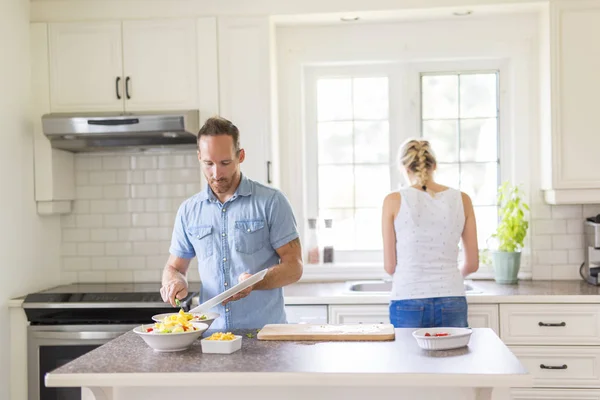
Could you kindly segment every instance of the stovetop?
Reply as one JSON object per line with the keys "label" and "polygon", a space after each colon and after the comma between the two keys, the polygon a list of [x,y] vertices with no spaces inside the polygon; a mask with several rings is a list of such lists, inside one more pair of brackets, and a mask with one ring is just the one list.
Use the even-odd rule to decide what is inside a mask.
{"label": "stovetop", "polygon": [[[152,315],[179,311],[163,301],[160,294],[160,285],[156,283],[146,283],[130,284],[126,283],[104,284],[93,284],[84,283],[60,286],[27,295],[22,304],[30,324],[107,324],[148,322]],[[189,310],[199,293],[191,292],[181,303],[184,310]]]}

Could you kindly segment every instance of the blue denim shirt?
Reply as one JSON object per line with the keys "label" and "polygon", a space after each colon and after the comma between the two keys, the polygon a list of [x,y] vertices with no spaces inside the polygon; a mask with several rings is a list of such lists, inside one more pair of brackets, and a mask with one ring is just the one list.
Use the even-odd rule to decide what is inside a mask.
{"label": "blue denim shirt", "polygon": [[[190,259],[197,255],[202,286],[200,302],[206,301],[238,283],[238,277],[245,272],[252,274],[280,263],[280,259],[275,250],[298,237],[297,224],[290,204],[286,197],[279,191],[251,180],[242,175],[241,181],[234,195],[222,205],[207,184],[206,189],[183,202],[177,213],[170,249],[170,253],[178,257]],[[267,323],[286,323],[282,288],[267,290],[255,290],[243,299],[214,307],[211,311],[217,312],[222,315],[212,323],[211,329],[261,328]]]}

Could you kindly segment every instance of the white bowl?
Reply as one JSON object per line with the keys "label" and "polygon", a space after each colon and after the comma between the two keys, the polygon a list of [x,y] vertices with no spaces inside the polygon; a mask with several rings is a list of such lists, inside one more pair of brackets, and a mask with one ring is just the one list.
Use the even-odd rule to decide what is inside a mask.
{"label": "white bowl", "polygon": [[[214,320],[220,317],[220,313],[210,312],[205,313],[192,313],[193,317],[195,318],[190,321],[195,323],[197,322],[206,324],[210,327]],[[177,315],[180,313],[168,313],[158,314],[151,317],[156,322],[163,322],[164,318],[173,315]],[[206,319],[200,319],[201,316],[206,316]]]}
{"label": "white bowl", "polygon": [[[446,350],[459,348],[467,346],[469,342],[472,333],[472,329],[468,328],[457,328],[449,327],[447,328],[442,327],[438,328],[424,328],[413,331],[412,335],[416,340],[418,344],[422,349],[429,350]],[[447,333],[447,336],[434,336],[441,333]],[[425,336],[427,332],[432,336]]]}
{"label": "white bowl", "polygon": [[242,336],[234,335],[236,339],[230,340],[209,340],[206,338],[201,340],[202,352],[205,353],[230,354],[236,351],[241,349],[242,340]]}
{"label": "white bowl", "polygon": [[203,323],[195,323],[191,323],[198,329],[194,331],[175,333],[162,333],[146,332],[146,329],[155,325],[142,325],[133,329],[133,331],[137,334],[153,349],[158,352],[170,352],[183,351],[190,347],[192,343],[202,335],[202,333],[208,329],[208,325]]}

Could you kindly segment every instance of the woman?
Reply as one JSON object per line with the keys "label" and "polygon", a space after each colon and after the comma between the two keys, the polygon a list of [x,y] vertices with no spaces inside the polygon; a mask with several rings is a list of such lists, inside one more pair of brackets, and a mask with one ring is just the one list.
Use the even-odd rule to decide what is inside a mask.
{"label": "woman", "polygon": [[[468,195],[457,190],[435,183],[433,176],[437,163],[428,141],[422,140],[408,140],[400,149],[400,167],[412,185],[386,196],[383,206],[382,219],[385,271],[393,276],[392,298],[390,304],[390,321],[396,327],[468,327],[467,306],[463,278],[478,270],[478,248],[475,218],[472,203]],[[458,267],[459,240],[463,240],[464,262]]]}

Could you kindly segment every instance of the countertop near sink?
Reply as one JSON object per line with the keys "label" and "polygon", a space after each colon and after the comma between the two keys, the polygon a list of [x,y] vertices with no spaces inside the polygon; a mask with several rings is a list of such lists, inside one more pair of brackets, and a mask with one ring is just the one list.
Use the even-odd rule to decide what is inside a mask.
{"label": "countertop near sink", "polygon": [[[590,285],[583,281],[557,281],[523,280],[514,285],[500,285],[491,280],[475,280],[466,282],[480,293],[466,295],[469,304],[516,303],[600,303],[600,287]],[[354,292],[349,291],[349,282],[341,282],[313,283],[308,282],[294,284],[284,288],[285,305],[334,304],[388,304],[390,299],[389,295],[380,293]]]}

